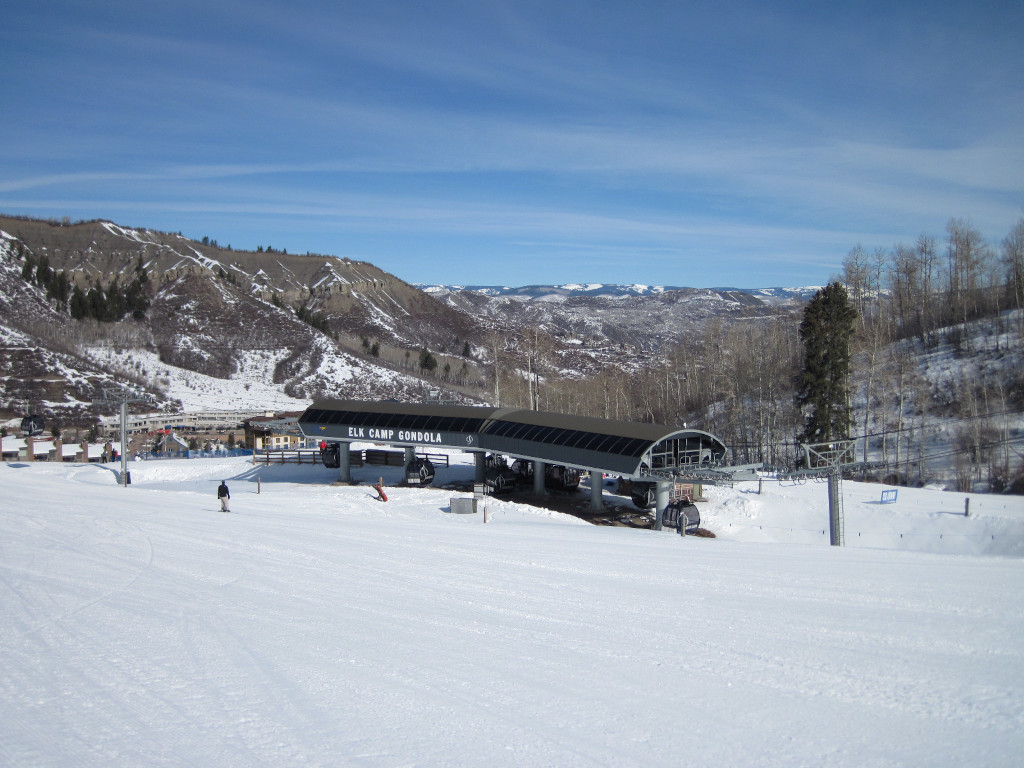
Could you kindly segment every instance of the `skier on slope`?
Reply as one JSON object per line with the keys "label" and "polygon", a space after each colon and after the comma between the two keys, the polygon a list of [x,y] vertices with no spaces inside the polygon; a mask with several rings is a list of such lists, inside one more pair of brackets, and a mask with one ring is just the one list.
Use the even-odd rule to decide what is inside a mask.
{"label": "skier on slope", "polygon": [[217,497],[220,501],[221,505],[221,512],[229,512],[229,504],[230,494],[226,481],[222,481],[217,490]]}

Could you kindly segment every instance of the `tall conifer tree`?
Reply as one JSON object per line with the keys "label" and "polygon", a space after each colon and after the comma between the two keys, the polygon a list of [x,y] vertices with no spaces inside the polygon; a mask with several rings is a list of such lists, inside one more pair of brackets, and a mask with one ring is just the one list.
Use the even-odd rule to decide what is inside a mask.
{"label": "tall conifer tree", "polygon": [[815,294],[805,309],[799,332],[805,348],[804,365],[799,378],[796,403],[806,414],[805,428],[799,439],[803,442],[819,443],[848,438],[852,421],[848,387],[851,360],[850,343],[857,314],[850,303],[847,292],[841,283],[833,281]]}

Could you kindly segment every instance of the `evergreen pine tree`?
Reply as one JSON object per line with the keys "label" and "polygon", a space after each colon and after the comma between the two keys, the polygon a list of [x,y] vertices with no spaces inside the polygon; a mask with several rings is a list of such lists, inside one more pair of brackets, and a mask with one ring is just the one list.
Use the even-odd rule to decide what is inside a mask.
{"label": "evergreen pine tree", "polygon": [[140,320],[144,318],[150,303],[145,291],[141,277],[136,277],[129,285],[125,293],[126,311],[131,312],[133,319]]}
{"label": "evergreen pine tree", "polygon": [[82,320],[89,314],[89,304],[85,294],[79,286],[75,285],[71,291],[70,306],[70,313],[72,318],[76,320]]}
{"label": "evergreen pine tree", "polygon": [[105,314],[102,319],[109,322],[116,322],[122,319],[127,310],[125,294],[120,285],[118,277],[116,275],[105,293],[107,301]]}
{"label": "evergreen pine tree", "polygon": [[432,373],[436,368],[438,364],[436,359],[425,347],[421,349],[419,359],[419,368],[428,373]]}
{"label": "evergreen pine tree", "polygon": [[48,287],[48,295],[56,299],[60,305],[66,305],[71,292],[71,282],[64,271],[58,272],[53,272]]}
{"label": "evergreen pine tree", "polygon": [[140,254],[135,268],[136,276],[140,283],[145,284],[148,282],[148,276],[145,270],[145,267],[142,260],[142,256]]}
{"label": "evergreen pine tree", "polygon": [[850,369],[850,343],[857,314],[851,305],[845,287],[835,280],[816,293],[805,309],[799,331],[805,350],[803,369],[799,377],[796,404],[807,412],[805,427],[799,439],[808,443],[819,443],[848,438],[852,420],[849,401],[848,380]]}
{"label": "evergreen pine tree", "polygon": [[37,269],[36,267],[35,284],[44,287],[48,286],[52,275],[52,270],[49,265],[48,257],[44,256],[39,258]]}
{"label": "evergreen pine tree", "polygon": [[107,302],[103,292],[96,287],[91,287],[86,296],[87,309],[86,316],[100,321],[105,320],[107,312]]}

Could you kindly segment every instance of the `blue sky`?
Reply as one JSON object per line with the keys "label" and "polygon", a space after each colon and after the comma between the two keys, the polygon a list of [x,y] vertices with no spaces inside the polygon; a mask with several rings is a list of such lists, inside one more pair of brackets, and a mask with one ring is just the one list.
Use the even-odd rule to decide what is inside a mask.
{"label": "blue sky", "polygon": [[14,0],[5,4],[0,38],[0,213],[43,217],[102,218],[253,249],[260,245],[367,260],[411,283],[518,284],[581,282],[756,287],[822,283],[841,270],[842,258],[855,246],[890,248],[926,233],[941,238],[949,218],[968,219],[996,244],[1024,213],[1024,2],[574,2],[346,2],[152,2]]}

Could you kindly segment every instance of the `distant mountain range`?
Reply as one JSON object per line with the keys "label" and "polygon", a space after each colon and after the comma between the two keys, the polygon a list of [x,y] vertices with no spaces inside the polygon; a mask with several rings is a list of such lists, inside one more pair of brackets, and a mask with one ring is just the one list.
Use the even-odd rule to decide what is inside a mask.
{"label": "distant mountain range", "polygon": [[[555,301],[581,297],[610,299],[654,296],[670,292],[702,290],[680,286],[668,286],[635,284],[629,285],[594,283],[582,284],[507,286],[479,285],[436,285],[416,284],[422,290],[433,295],[464,291],[471,291],[485,296],[516,298],[528,301]],[[743,293],[760,298],[768,302],[802,300],[809,299],[819,287],[778,287],[751,289],[724,287],[702,289],[721,294]]]}
{"label": "distant mountain range", "polygon": [[592,284],[564,284],[515,287],[420,285],[422,291],[450,307],[498,330],[537,328],[564,344],[578,348],[617,350],[606,355],[564,356],[566,367],[585,374],[629,360],[628,364],[649,363],[672,347],[700,337],[710,321],[751,321],[798,309],[816,291],[816,287],[748,289],[722,289],[640,285]]}

